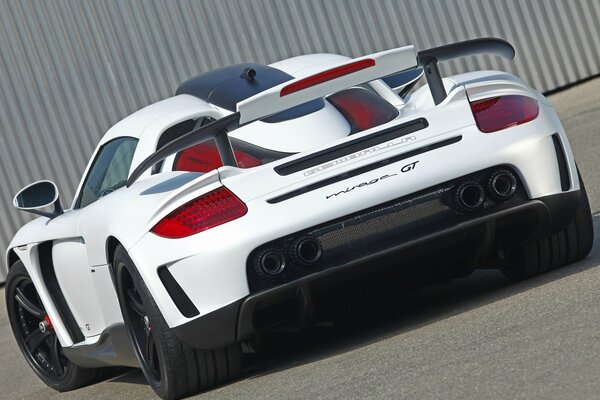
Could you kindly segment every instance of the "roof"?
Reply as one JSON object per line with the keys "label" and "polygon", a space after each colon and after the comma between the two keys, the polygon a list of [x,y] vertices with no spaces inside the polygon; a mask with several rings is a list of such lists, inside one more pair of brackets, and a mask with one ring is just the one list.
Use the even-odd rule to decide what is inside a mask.
{"label": "roof", "polygon": [[[266,65],[251,63],[242,63],[213,70],[199,75],[184,82],[176,91],[177,95],[186,94],[191,95],[224,109],[234,112],[238,103],[257,94],[283,83],[292,80],[293,76],[279,69]],[[318,111],[324,107],[324,99],[316,99],[264,119],[265,122],[279,122],[300,117]]]}

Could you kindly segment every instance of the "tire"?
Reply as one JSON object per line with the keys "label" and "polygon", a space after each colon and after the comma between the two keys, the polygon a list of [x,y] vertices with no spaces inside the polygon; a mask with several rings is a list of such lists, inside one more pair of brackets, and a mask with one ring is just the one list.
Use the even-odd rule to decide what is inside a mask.
{"label": "tire", "polygon": [[520,246],[510,255],[508,263],[503,269],[503,273],[511,280],[523,280],[583,259],[589,254],[593,246],[594,234],[593,222],[589,202],[583,181],[580,174],[579,179],[581,191],[579,207],[573,220],[562,230],[547,237]]}
{"label": "tire", "polygon": [[82,387],[95,382],[104,376],[104,368],[92,369],[79,367],[66,358],[62,351],[62,347],[40,300],[35,287],[27,271],[22,262],[18,261],[11,267],[7,277],[5,291],[8,315],[12,330],[20,350],[28,363],[35,373],[46,385],[60,392],[68,391]]}
{"label": "tire", "polygon": [[132,261],[123,247],[119,245],[115,251],[113,266],[115,273],[117,292],[121,309],[130,339],[144,375],[156,394],[163,399],[176,399],[192,395],[237,378],[241,371],[241,345],[236,343],[225,348],[210,350],[202,350],[194,349],[182,342],[172,333]]}

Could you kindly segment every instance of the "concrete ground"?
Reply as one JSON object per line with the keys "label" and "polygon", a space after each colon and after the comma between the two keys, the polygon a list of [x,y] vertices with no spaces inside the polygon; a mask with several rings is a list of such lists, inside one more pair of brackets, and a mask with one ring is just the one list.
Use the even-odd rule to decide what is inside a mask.
{"label": "concrete ground", "polygon": [[[380,302],[358,308],[344,316],[337,325],[312,328],[302,336],[283,335],[275,340],[266,356],[246,359],[245,374],[240,380],[195,397],[201,399],[405,398],[410,399],[525,399],[600,398],[600,214],[594,217],[596,240],[592,254],[582,262],[524,282],[512,284],[496,271],[482,271],[460,280],[431,286],[408,294],[388,296]],[[0,399],[145,399],[154,397],[141,374],[135,370],[114,379],[69,393],[59,394],[45,387],[29,368],[19,352],[9,327],[2,288],[0,292]],[[594,212],[600,211],[600,78],[551,96],[571,140]]]}

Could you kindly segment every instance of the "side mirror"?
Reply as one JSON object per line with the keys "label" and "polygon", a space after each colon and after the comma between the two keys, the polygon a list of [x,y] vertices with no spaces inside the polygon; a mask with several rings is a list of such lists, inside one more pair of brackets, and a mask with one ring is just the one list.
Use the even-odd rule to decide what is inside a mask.
{"label": "side mirror", "polygon": [[[13,204],[17,209],[28,212],[47,217],[51,219],[63,213],[59,198],[59,192],[57,187],[53,182],[46,180],[42,180],[28,185],[16,194],[13,200]],[[49,212],[41,211],[39,210],[46,207],[54,205],[54,212]]]}

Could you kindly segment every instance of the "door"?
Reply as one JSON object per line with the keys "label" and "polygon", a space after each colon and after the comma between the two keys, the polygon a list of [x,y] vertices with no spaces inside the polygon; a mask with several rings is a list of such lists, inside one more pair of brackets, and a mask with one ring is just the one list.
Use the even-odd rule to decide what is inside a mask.
{"label": "door", "polygon": [[[94,265],[90,263],[88,243],[93,242],[89,236],[102,232],[106,222],[106,218],[98,218],[103,202],[98,201],[125,185],[138,140],[130,137],[120,137],[105,144],[99,149],[78,193],[73,210],[67,212],[70,225],[74,234],[54,242],[52,253],[55,272],[65,298],[78,325],[86,338],[98,335],[108,326],[122,321],[116,294],[112,282],[108,265]],[[56,220],[64,217],[60,215]]]}

